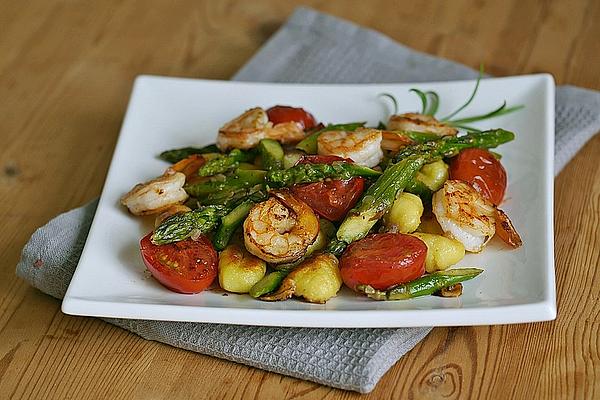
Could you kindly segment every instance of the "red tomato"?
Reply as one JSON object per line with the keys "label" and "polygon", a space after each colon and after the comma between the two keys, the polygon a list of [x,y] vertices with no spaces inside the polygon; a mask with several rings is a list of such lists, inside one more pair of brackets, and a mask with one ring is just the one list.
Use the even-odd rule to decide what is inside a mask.
{"label": "red tomato", "polygon": [[[357,177],[349,180],[336,180],[324,181],[306,184],[294,185],[291,189],[294,195],[309,205],[316,213],[325,218],[332,221],[336,221],[341,220],[352,207],[356,204],[364,190],[365,183],[365,179],[361,177]],[[311,163],[322,163],[327,164],[336,161],[343,161],[352,162],[352,160],[334,156],[305,155],[296,164]]]}
{"label": "red tomato", "polygon": [[268,109],[266,112],[270,121],[274,124],[289,122],[297,122],[303,125],[303,129],[306,130],[313,128],[316,124],[315,118],[308,112],[301,108],[297,108],[289,106],[284,106],[278,105]]}
{"label": "red tomato", "polygon": [[150,239],[152,232],[143,238],[140,243],[140,250],[144,263],[155,279],[172,291],[188,294],[198,293],[210,286],[217,275],[217,264],[218,256],[211,242],[204,235],[195,241],[191,239],[164,245],[154,245]]}
{"label": "red tomato", "polygon": [[340,259],[341,273],[344,283],[353,290],[360,284],[369,285],[378,290],[386,290],[393,286],[411,281],[425,274],[425,261],[427,248],[424,242],[413,236],[397,233],[384,233],[382,234],[373,234],[351,244],[346,250]]}
{"label": "red tomato", "polygon": [[471,148],[463,150],[451,161],[449,170],[450,178],[465,181],[472,185],[477,191],[496,205],[499,205],[503,200],[507,184],[507,175],[505,170],[500,161],[495,158],[493,154],[484,149]]}

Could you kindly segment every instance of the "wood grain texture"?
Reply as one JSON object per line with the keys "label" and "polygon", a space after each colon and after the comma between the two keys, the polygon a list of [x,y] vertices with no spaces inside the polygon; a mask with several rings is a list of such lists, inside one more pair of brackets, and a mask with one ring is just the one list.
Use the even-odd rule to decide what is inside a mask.
{"label": "wood grain texture", "polygon": [[[135,75],[142,73],[228,79],[301,3],[374,28],[409,46],[474,66],[484,62],[489,72],[501,75],[547,71],[554,74],[558,82],[600,89],[600,2],[594,0],[546,1],[507,0],[500,2],[468,1],[285,1],[269,0],[249,1],[98,1],[0,0],[0,206],[0,398],[40,399],[92,398],[131,399],[217,398],[230,399],[348,399],[362,396],[149,342],[97,320],[62,315],[59,302],[32,289],[13,275],[20,251],[33,231],[53,216],[99,196]],[[535,399],[564,398],[591,399],[600,397],[600,171],[597,167],[600,137],[595,137],[556,179],[556,267],[559,313],[556,322],[490,327],[438,328],[386,374],[372,394],[361,398],[454,399],[462,398]]]}

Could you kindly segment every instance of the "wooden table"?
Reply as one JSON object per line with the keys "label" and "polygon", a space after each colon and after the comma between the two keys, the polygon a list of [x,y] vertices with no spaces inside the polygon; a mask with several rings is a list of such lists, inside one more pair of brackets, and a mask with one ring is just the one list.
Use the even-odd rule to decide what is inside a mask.
{"label": "wooden table", "polygon": [[[13,274],[21,249],[35,229],[56,215],[99,196],[135,76],[141,73],[227,79],[260,47],[300,2],[265,1],[94,1],[0,1],[0,222],[0,398],[84,398],[139,399],[202,397],[235,399],[258,398],[330,399],[360,397],[355,393],[345,392],[151,342],[95,319],[64,316],[60,311],[60,302],[31,288]],[[556,322],[490,327],[437,328],[387,373],[369,397],[376,398],[587,398],[600,398],[600,198],[600,136],[592,140],[556,179],[556,263],[559,312]],[[546,71],[554,74],[558,84],[567,83],[600,90],[600,2],[594,0],[552,1],[423,1],[375,1],[312,1],[305,4],[378,30],[414,48],[475,66],[483,61],[491,74],[506,75]]]}

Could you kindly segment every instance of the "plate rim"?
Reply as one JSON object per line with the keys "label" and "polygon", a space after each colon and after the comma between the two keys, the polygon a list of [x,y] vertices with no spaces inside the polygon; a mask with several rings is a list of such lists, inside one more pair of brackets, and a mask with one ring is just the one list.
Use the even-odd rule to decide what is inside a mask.
{"label": "plate rim", "polygon": [[[544,108],[548,138],[545,150],[545,184],[548,191],[545,195],[547,208],[545,217],[547,226],[546,237],[546,255],[548,264],[544,270],[547,276],[544,296],[541,301],[510,305],[444,309],[356,310],[296,310],[280,310],[253,308],[197,306],[172,304],[131,303],[85,299],[71,294],[73,285],[81,271],[79,267],[90,244],[88,233],[79,261],[62,302],[61,311],[69,315],[148,320],[211,323],[263,326],[333,328],[387,328],[433,326],[466,326],[526,323],[555,320],[557,315],[554,249],[554,190],[555,84],[553,76],[547,73],[485,78],[495,80],[500,80],[520,78],[528,79],[539,78],[545,89]],[[108,180],[123,142],[123,133],[132,117],[131,106],[147,82],[166,81],[188,82],[217,84],[280,87],[381,87],[393,85],[413,85],[417,83],[406,82],[388,83],[362,83],[352,84],[344,83],[322,84],[255,82],[243,82],[141,74],[135,78],[125,114],[104,183],[97,208],[94,213],[89,232],[93,231],[97,221],[96,217],[106,196]],[[463,80],[418,82],[417,84],[437,85],[452,83],[475,83],[474,79]],[[353,317],[347,324],[345,319],[331,323],[331,317],[344,315],[361,316],[360,323],[356,323],[359,319]],[[487,315],[481,312],[490,309],[496,311]],[[455,321],[456,317],[462,318],[460,324]],[[201,310],[213,310],[202,315]],[[188,313],[189,309],[196,309],[195,313]],[[434,324],[425,323],[434,318]],[[157,309],[165,311],[153,313]],[[110,312],[102,311],[110,308]]]}

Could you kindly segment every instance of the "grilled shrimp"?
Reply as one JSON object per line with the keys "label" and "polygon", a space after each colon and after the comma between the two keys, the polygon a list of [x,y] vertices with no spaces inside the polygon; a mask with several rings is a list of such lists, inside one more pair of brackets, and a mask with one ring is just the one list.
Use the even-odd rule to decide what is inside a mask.
{"label": "grilled shrimp", "polygon": [[255,107],[245,112],[220,128],[217,138],[217,145],[222,152],[232,148],[245,149],[249,149],[254,147],[263,139],[267,138],[279,141],[284,144],[289,143],[294,143],[302,140],[305,136],[302,125],[296,122],[287,122],[274,125],[269,120],[266,111],[259,107]]}
{"label": "grilled shrimp", "polygon": [[174,173],[164,175],[142,184],[138,184],[129,192],[121,198],[121,204],[127,207],[132,214],[139,215],[158,214],[174,205],[183,203],[189,196],[183,188],[186,178],[185,174],[178,172]]}
{"label": "grilled shrimp", "polygon": [[404,113],[406,114],[392,115],[390,118],[387,126],[388,130],[399,130],[419,132],[426,132],[435,134],[439,136],[453,136],[457,134],[458,130],[439,121],[432,116],[418,113]]}
{"label": "grilled shrimp", "polygon": [[447,180],[442,188],[433,195],[432,202],[432,210],[445,235],[461,242],[467,251],[474,252],[480,252],[484,246],[495,234],[496,210],[492,203],[481,195],[467,183],[456,180]]}
{"label": "grilled shrimp", "polygon": [[357,164],[369,167],[373,167],[379,164],[383,158],[383,153],[381,148],[382,136],[382,130],[367,128],[359,128],[352,132],[342,131],[327,131],[320,134],[318,138],[318,154],[323,155],[334,155],[351,159]]}
{"label": "grilled shrimp", "polygon": [[383,139],[381,143],[381,147],[383,150],[387,150],[395,152],[408,145],[413,144],[413,141],[409,138],[396,132],[392,131],[384,130],[382,133],[382,137]]}
{"label": "grilled shrimp", "polygon": [[303,125],[300,123],[292,121],[276,124],[266,130],[266,138],[275,140],[283,144],[296,143],[300,141],[305,138],[305,133],[303,129]]}
{"label": "grilled shrimp", "polygon": [[305,203],[297,199],[287,190],[272,193],[273,197],[253,207],[243,224],[244,234],[244,239],[247,250],[252,254],[268,262],[276,264],[296,261],[304,255],[307,249],[315,240],[319,232],[319,221],[312,209]]}
{"label": "grilled shrimp", "polygon": [[520,247],[522,244],[522,240],[508,216],[505,212],[497,208],[496,211],[496,233],[498,237],[511,247],[516,248]]}

